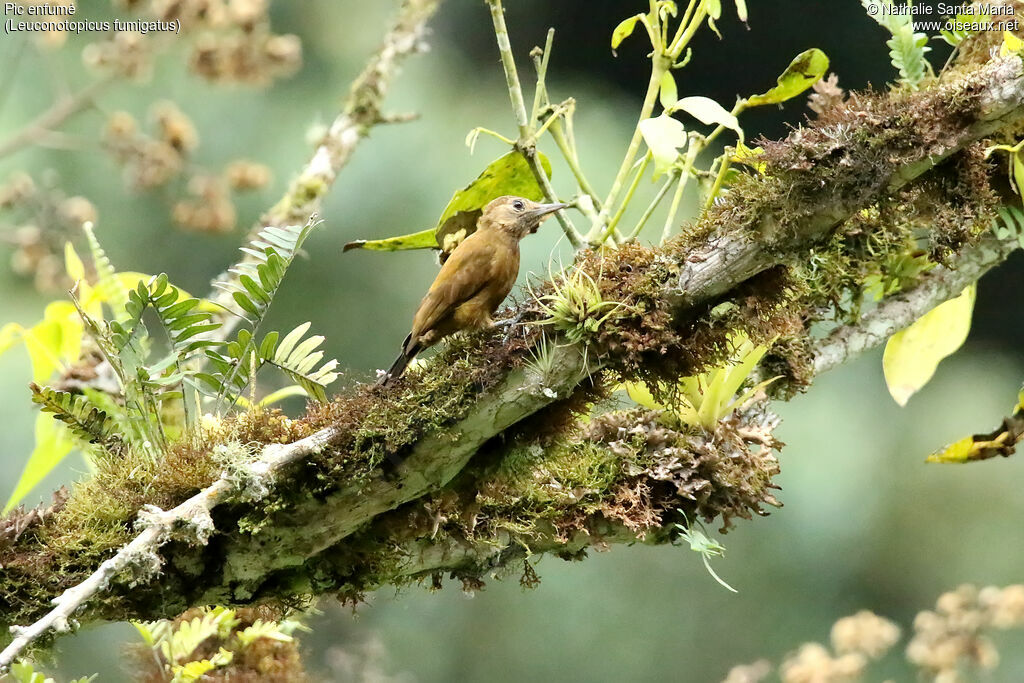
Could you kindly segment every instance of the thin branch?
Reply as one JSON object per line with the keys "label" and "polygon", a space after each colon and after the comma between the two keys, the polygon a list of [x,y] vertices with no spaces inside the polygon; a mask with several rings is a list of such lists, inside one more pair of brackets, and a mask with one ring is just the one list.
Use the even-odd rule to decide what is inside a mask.
{"label": "thin branch", "polygon": [[183,524],[190,530],[190,541],[205,545],[214,528],[210,513],[214,507],[230,498],[244,498],[251,501],[259,500],[268,493],[276,474],[284,467],[327,446],[339,431],[330,427],[303,439],[286,445],[272,444],[264,447],[259,457],[251,465],[221,476],[215,483],[171,510],[144,509],[139,518],[143,531],[82,582],[65,592],[53,601],[55,607],[39,620],[26,627],[11,627],[15,638],[0,654],[0,673],[6,671],[26,647],[52,630],[61,633],[71,629],[73,615],[98,593],[106,589],[112,579],[129,570],[148,578],[158,574],[162,561],[156,551],[171,538]]}
{"label": "thin branch", "polygon": [[111,76],[93,82],[76,93],[59,99],[47,110],[0,143],[0,159],[30,145],[38,138],[53,132],[52,129],[62,124],[74,116],[90,107],[96,97],[114,81]]}
{"label": "thin branch", "polygon": [[489,6],[496,39],[506,80],[509,96],[521,139],[528,139],[530,132],[530,123],[516,66],[512,51],[508,32],[504,17],[504,11],[501,0],[487,0]]}
{"label": "thin branch", "polygon": [[[533,136],[530,119],[527,112],[506,25],[501,0],[486,0],[489,6],[496,39],[506,79],[510,100],[519,131],[519,138],[515,147],[526,159],[547,200],[551,202],[558,202],[557,196],[538,157]],[[583,246],[584,240],[564,210],[560,210],[554,213],[556,218],[573,247],[577,249]]]}
{"label": "thin branch", "polygon": [[854,324],[837,328],[815,347],[814,362],[814,374],[819,374],[845,363],[864,352],[881,345],[893,334],[908,327],[923,315],[940,304],[957,296],[970,284],[976,282],[987,272],[1004,261],[1020,245],[1016,236],[1003,240],[988,238],[963,250],[956,259],[956,269],[937,266],[924,275],[917,286],[883,300],[876,308],[865,314]]}

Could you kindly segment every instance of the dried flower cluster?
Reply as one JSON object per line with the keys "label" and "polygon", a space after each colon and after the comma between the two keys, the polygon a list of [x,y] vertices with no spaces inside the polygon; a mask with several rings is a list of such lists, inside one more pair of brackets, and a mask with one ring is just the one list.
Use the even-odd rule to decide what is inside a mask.
{"label": "dried flower cluster", "polygon": [[979,669],[987,671],[997,668],[999,662],[998,651],[986,634],[990,631],[1024,627],[1024,585],[1012,585],[1005,588],[989,587],[979,589],[971,585],[964,585],[939,597],[934,611],[924,611],[918,614],[914,622],[915,633],[907,648],[907,659],[931,680],[937,683],[955,683],[974,679],[967,673]]}
{"label": "dried flower cluster", "polygon": [[133,115],[122,111],[115,112],[108,118],[103,137],[105,146],[124,169],[126,184],[140,191],[164,186],[182,176],[186,176],[189,197],[175,203],[172,214],[175,222],[185,228],[201,232],[219,233],[232,231],[236,224],[236,212],[230,193],[259,189],[271,181],[271,172],[266,166],[247,160],[233,160],[220,175],[201,170],[194,170],[188,160],[200,142],[193,122],[171,101],[162,101],[153,105],[150,114],[154,131],[152,135],[142,132]]}
{"label": "dried flower cluster", "polygon": [[89,200],[80,196],[67,196],[57,185],[57,178],[49,173],[38,183],[28,174],[18,172],[11,175],[6,183],[0,186],[0,217],[12,219],[0,221],[0,240],[13,247],[10,262],[12,270],[20,276],[33,278],[36,288],[45,292],[65,290],[70,284],[64,275],[63,252],[65,242],[80,233],[83,223],[97,221],[97,210]]}
{"label": "dried flower cluster", "polygon": [[[977,678],[979,670],[989,673],[999,665],[999,653],[987,634],[992,631],[1024,627],[1024,585],[1013,585],[1003,588],[990,586],[980,589],[972,585],[963,585],[939,597],[935,610],[921,611],[914,620],[912,636],[906,650],[906,659],[916,669],[919,679],[939,683],[963,683]],[[831,631],[832,651],[818,643],[806,643],[782,662],[777,670],[783,683],[839,683],[865,680],[871,662],[885,656],[900,639],[900,629],[893,623],[866,610],[836,622]],[[752,664],[733,667],[724,683],[756,683],[765,679],[772,673],[772,666],[765,659]]]}
{"label": "dried flower cluster", "polygon": [[263,85],[292,74],[301,66],[302,48],[300,38],[290,34],[276,34],[272,32],[268,15],[268,0],[117,0],[117,4],[126,9],[143,12],[164,22],[179,21],[183,32],[196,35],[190,49],[188,64],[192,72],[210,81]]}

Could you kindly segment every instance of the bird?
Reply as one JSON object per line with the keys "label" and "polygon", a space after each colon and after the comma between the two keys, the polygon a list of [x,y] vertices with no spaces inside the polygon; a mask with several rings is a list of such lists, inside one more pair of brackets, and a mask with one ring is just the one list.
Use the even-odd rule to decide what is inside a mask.
{"label": "bird", "polygon": [[496,198],[486,205],[476,223],[476,230],[462,241],[450,254],[421,302],[413,320],[411,332],[404,341],[401,352],[387,373],[378,380],[378,386],[386,386],[399,378],[417,354],[455,332],[478,329],[490,324],[492,315],[511,290],[518,276],[520,260],[519,242],[526,236],[535,232],[547,216],[569,205],[561,203],[538,203],[522,197],[506,195]]}

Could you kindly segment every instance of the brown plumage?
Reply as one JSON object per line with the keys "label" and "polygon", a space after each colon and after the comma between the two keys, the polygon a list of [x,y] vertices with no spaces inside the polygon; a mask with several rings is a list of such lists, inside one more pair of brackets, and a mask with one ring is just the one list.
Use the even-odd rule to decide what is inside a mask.
{"label": "brown plumage", "polygon": [[504,196],[492,201],[486,206],[477,222],[477,230],[455,248],[445,262],[415,314],[411,332],[404,342],[402,352],[387,373],[378,383],[385,385],[401,376],[410,361],[421,351],[431,346],[444,337],[459,331],[480,328],[490,323],[491,316],[511,290],[518,276],[520,256],[519,241],[528,234],[534,233],[548,214],[563,208],[565,204],[540,204],[520,197]]}

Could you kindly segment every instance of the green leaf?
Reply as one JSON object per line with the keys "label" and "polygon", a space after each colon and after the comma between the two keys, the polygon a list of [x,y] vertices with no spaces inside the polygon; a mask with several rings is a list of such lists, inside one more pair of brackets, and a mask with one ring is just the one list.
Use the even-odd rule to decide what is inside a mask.
{"label": "green leaf", "polygon": [[715,22],[721,18],[721,0],[706,0],[706,7],[708,14],[708,24],[709,26],[720,39],[721,37]]}
{"label": "green leaf", "polygon": [[1017,152],[1011,155],[1012,173],[1011,177],[1013,188],[1019,196],[1024,197],[1024,160],[1021,159],[1021,152]]}
{"label": "green leaf", "polygon": [[[520,153],[512,151],[491,162],[475,180],[463,189],[456,191],[442,213],[437,223],[435,248],[439,247],[448,254],[465,238],[475,231],[477,219],[485,206],[493,200],[504,195],[514,195],[537,201],[544,201],[544,193],[525,158]],[[550,178],[552,174],[550,162],[545,155],[538,152],[538,157],[546,176]]]}
{"label": "green leaf", "polygon": [[[527,162],[520,153],[512,151],[492,162],[473,182],[461,190],[455,192],[442,214],[436,228],[380,240],[359,240],[345,244],[344,251],[360,248],[382,251],[394,251],[414,249],[439,249],[443,252],[442,260],[464,239],[476,230],[476,222],[485,206],[492,200],[504,195],[515,195],[538,201],[544,200],[544,194]],[[546,156],[538,152],[538,157],[547,176],[551,178],[551,165]]]}
{"label": "green leaf", "polygon": [[795,58],[777,80],[777,86],[762,94],[753,96],[747,100],[748,106],[758,106],[781,103],[802,93],[812,86],[824,76],[829,67],[829,60],[826,54],[819,49],[813,48],[802,53]]}
{"label": "green leaf", "polygon": [[939,363],[958,349],[966,339],[970,328],[976,289],[973,283],[957,297],[941,304],[923,316],[908,328],[895,334],[888,340],[883,357],[883,370],[889,391],[895,401],[902,406],[931,379]]}
{"label": "green leaf", "polygon": [[358,240],[350,242],[344,245],[343,252],[355,249],[365,249],[375,251],[395,251],[419,249],[438,249],[435,227],[414,233],[378,240]]}
{"label": "green leaf", "polygon": [[274,353],[279,337],[279,332],[275,331],[271,331],[265,336],[260,345],[258,353],[259,357],[264,360],[268,360],[273,358]]}
{"label": "green leaf", "polygon": [[27,462],[15,487],[1,514],[6,514],[23,500],[25,496],[55,468],[73,448],[73,441],[67,429],[50,415],[40,412],[36,417],[35,430],[35,447]]}
{"label": "green leaf", "polygon": [[671,108],[685,112],[707,125],[720,125],[735,131],[743,140],[743,132],[736,117],[715,101],[706,97],[692,96],[678,100]]}
{"label": "green leaf", "polygon": [[687,145],[687,136],[683,124],[667,115],[663,114],[657,117],[646,119],[639,124],[640,131],[652,154],[655,163],[654,178],[656,179],[669,170],[679,157],[679,149]]}
{"label": "green leaf", "polygon": [[636,26],[637,22],[643,18],[644,14],[638,14],[624,20],[617,25],[613,32],[611,40],[611,47],[613,54],[623,40],[632,34]]}
{"label": "green leaf", "polygon": [[280,357],[287,358],[294,348],[310,328],[311,322],[307,322],[298,326],[288,333],[281,341],[275,353],[275,357]]}
{"label": "green leaf", "polygon": [[102,410],[92,405],[87,397],[53,389],[49,387],[41,387],[33,381],[30,385],[33,402],[39,404],[44,412],[52,413],[55,418],[66,424],[73,434],[86,443],[104,442],[116,437],[116,426],[113,419]]}
{"label": "green leaf", "polygon": [[660,83],[659,93],[660,103],[665,110],[670,110],[676,103],[678,99],[678,90],[672,72],[667,70],[662,75]]}
{"label": "green leaf", "polygon": [[735,4],[738,18],[743,22],[746,23],[748,19],[748,13],[747,11],[746,0],[735,0]]}

